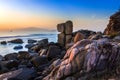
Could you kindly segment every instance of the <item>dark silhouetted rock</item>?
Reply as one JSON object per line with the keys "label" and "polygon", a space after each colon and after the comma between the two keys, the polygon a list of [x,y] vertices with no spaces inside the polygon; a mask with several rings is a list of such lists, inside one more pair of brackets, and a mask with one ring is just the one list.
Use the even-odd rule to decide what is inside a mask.
{"label": "dark silhouetted rock", "polygon": [[36,43],[38,41],[36,40],[30,39],[29,38],[28,43]]}
{"label": "dark silhouetted rock", "polygon": [[1,73],[0,80],[34,80],[31,78],[35,77],[35,70],[34,69],[24,68],[22,69],[20,69],[13,71],[2,74]]}
{"label": "dark silhouetted rock", "polygon": [[21,39],[15,39],[7,42],[14,43],[23,43],[23,40]]}
{"label": "dark silhouetted rock", "polygon": [[18,67],[18,61],[16,60],[10,60],[6,62],[5,67],[7,67],[9,69],[16,67]]}
{"label": "dark silhouetted rock", "polygon": [[19,49],[23,49],[23,46],[19,45],[20,46],[15,46],[14,49],[17,50]]}
{"label": "dark silhouetted rock", "polygon": [[48,62],[47,58],[43,56],[36,56],[38,57],[33,57],[31,60],[32,64],[36,67],[40,66],[41,65],[49,63]]}
{"label": "dark silhouetted rock", "polygon": [[7,54],[4,56],[5,60],[16,60],[18,55],[17,53],[9,53],[11,54]]}
{"label": "dark silhouetted rock", "polygon": [[34,46],[36,45],[34,44],[29,43],[31,44],[26,44],[25,47],[26,48],[30,49]]}
{"label": "dark silhouetted rock", "polygon": [[117,12],[111,16],[110,17],[109,23],[104,31],[104,34],[107,35],[118,35],[116,34],[120,33],[120,11]]}
{"label": "dark silhouetted rock", "polygon": [[37,42],[38,45],[43,45],[43,46],[48,44],[48,39],[43,39]]}
{"label": "dark silhouetted rock", "polygon": [[20,59],[29,59],[30,58],[30,54],[26,51],[19,51],[18,54],[17,58]]}
{"label": "dark silhouetted rock", "polygon": [[58,57],[60,54],[61,56],[61,49],[57,46],[50,46],[47,53],[47,58],[52,59]]}
{"label": "dark silhouetted rock", "polygon": [[8,43],[5,41],[1,41],[3,42],[0,42],[2,45],[6,45]]}

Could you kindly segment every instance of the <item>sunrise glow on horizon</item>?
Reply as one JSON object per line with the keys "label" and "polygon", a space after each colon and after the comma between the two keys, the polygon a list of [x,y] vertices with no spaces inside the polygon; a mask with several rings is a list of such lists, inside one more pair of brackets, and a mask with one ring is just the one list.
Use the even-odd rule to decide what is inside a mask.
{"label": "sunrise glow on horizon", "polygon": [[22,28],[31,27],[36,27],[50,29],[56,29],[56,25],[59,23],[64,22],[67,20],[72,20],[76,29],[84,29],[99,30],[103,30],[106,26],[108,23],[109,16],[116,12],[119,9],[120,5],[120,0],[82,0],[0,0],[0,30],[9,30]]}

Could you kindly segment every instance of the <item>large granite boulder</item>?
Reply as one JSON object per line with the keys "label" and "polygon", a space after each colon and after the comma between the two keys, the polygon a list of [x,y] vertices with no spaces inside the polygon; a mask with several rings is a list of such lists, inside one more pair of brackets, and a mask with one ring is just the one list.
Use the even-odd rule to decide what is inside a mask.
{"label": "large granite boulder", "polygon": [[[84,40],[79,41],[72,46],[72,47],[68,49],[63,59],[59,61],[60,63],[53,67],[52,71],[45,77],[44,78],[43,80],[49,80],[47,79],[54,80],[62,80],[60,79],[65,80],[63,79],[69,76],[73,75],[77,73],[79,73],[79,78],[80,76],[80,75],[84,74],[88,74],[95,71],[95,73],[97,72],[101,72],[105,70],[107,70],[109,72],[113,70],[117,70],[116,69],[118,66],[120,62],[120,47],[118,43],[111,42],[107,39],[103,39],[95,40],[84,39]],[[85,77],[87,75],[84,75],[80,77]],[[89,77],[91,76],[92,77],[90,74]],[[82,80],[80,78],[78,79]],[[87,79],[82,79],[85,80]],[[77,78],[76,80],[78,80]]]}
{"label": "large granite boulder", "polygon": [[117,12],[111,16],[110,17],[109,23],[104,31],[104,34],[109,35],[117,35],[120,31],[120,11]]}

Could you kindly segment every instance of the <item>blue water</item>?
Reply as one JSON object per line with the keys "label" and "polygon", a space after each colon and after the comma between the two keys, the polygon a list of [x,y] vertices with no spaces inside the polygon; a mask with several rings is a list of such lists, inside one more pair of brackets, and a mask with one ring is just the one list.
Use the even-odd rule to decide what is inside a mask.
{"label": "blue water", "polygon": [[[21,51],[27,51],[27,47],[26,49],[25,46],[27,43],[28,39],[41,40],[47,38],[48,38],[49,42],[57,42],[57,33],[55,32],[48,32],[50,33],[47,32],[45,33],[29,34],[27,33],[21,34],[17,34],[17,33],[13,35],[14,34],[9,34],[9,36],[6,36],[7,34],[4,36],[5,35],[0,35],[0,42],[3,41],[8,41],[19,38],[23,40],[25,42],[23,44],[19,44],[7,43],[7,45],[1,45],[0,43],[0,55],[4,55],[3,56],[10,53]],[[23,47],[23,49],[17,50],[12,49],[16,46],[19,46],[17,45],[22,45]]]}

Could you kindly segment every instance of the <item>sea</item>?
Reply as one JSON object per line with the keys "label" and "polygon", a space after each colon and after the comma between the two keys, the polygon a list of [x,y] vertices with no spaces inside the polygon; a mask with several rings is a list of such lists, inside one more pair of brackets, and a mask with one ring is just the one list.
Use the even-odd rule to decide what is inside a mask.
{"label": "sea", "polygon": [[[57,42],[57,34],[59,34],[55,31],[50,32],[52,31],[49,32],[49,31],[44,32],[46,31],[41,32],[43,31],[38,32],[40,31],[1,31],[0,34],[0,42],[3,41],[8,41],[16,39],[18,39],[18,38],[23,40],[25,42],[23,44],[19,44],[7,43],[7,45],[4,45],[0,44],[0,55],[4,56],[5,55],[7,54],[16,52],[21,51],[26,51],[29,49],[25,48],[25,45],[29,43],[27,43],[28,41],[28,39],[39,40],[37,41],[48,38],[48,41],[51,42]],[[13,48],[16,46],[18,46],[21,45],[23,46],[23,49],[14,50]]]}

